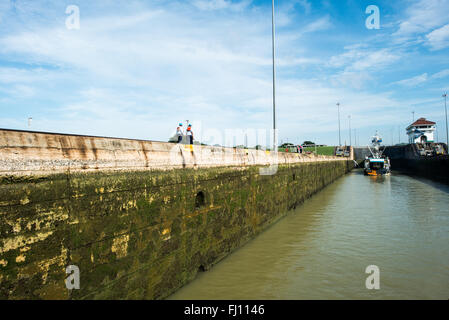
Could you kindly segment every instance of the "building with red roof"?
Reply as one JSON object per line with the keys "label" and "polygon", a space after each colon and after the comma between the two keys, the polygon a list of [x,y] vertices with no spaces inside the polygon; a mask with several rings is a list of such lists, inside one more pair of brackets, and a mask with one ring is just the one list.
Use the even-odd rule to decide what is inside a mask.
{"label": "building with red roof", "polygon": [[411,124],[406,128],[407,134],[409,137],[409,143],[419,143],[434,142],[434,133],[436,129],[436,123],[428,120],[424,118],[420,118]]}

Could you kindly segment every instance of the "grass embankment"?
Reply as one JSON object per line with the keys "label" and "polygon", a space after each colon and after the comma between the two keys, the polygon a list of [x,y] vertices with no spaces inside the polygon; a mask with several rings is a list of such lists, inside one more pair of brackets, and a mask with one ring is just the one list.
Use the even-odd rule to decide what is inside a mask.
{"label": "grass embankment", "polygon": [[[319,155],[326,155],[330,156],[334,155],[334,147],[332,146],[326,146],[322,147],[317,147],[316,149],[316,153]],[[304,147],[304,152],[310,152],[314,153],[315,151],[315,147],[306,147],[305,149]],[[285,148],[279,148],[278,151],[281,152],[285,152]]]}
{"label": "grass embankment", "polygon": [[[316,147],[316,153],[319,155],[326,155],[330,156],[334,155],[334,147],[332,146],[325,146],[323,147]],[[305,153],[306,152],[315,152],[315,147],[308,147],[304,148]]]}

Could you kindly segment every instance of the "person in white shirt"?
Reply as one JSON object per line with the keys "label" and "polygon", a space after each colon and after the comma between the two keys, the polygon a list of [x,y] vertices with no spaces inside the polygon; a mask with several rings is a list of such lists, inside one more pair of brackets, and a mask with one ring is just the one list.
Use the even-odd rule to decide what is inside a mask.
{"label": "person in white shirt", "polygon": [[182,123],[179,123],[179,127],[178,125],[176,132],[176,136],[178,137],[178,143],[181,143],[184,135],[183,126],[182,128]]}

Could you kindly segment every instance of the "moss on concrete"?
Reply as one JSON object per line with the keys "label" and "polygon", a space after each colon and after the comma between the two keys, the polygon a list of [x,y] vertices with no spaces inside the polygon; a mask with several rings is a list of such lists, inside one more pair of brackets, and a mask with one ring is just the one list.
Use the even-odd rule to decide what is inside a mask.
{"label": "moss on concrete", "polygon": [[[74,173],[27,180],[0,180],[0,189],[0,299],[162,299],[195,277],[199,270],[207,270],[233,250],[239,247],[313,194],[350,170],[352,163],[344,161],[302,163],[280,167],[274,176],[260,176],[258,166],[238,168],[181,169],[160,171]],[[64,284],[66,266],[74,264],[79,267],[81,274],[81,289],[68,291]],[[204,196],[204,203],[195,199],[200,191]]]}

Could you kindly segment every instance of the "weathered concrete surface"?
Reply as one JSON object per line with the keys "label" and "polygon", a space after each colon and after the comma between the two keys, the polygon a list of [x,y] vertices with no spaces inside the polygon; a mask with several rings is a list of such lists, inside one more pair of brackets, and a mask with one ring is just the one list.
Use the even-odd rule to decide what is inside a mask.
{"label": "weathered concrete surface", "polygon": [[[346,159],[318,157],[310,158],[296,155],[280,156],[284,160],[275,175],[260,175],[260,165],[248,165],[258,161],[243,150],[232,150],[223,166],[207,157],[200,161],[194,152],[186,152],[195,160],[193,164],[165,170],[164,163],[169,167],[167,156],[170,144],[115,139],[82,137],[85,149],[75,137],[55,135],[51,137],[39,134],[2,132],[0,157],[4,178],[0,180],[0,299],[162,299],[195,277],[198,270],[207,269],[295,207],[308,197],[350,170],[354,164]],[[77,265],[81,273],[81,290],[68,290],[65,286],[65,268],[69,265]],[[53,161],[55,166],[49,172],[45,165]],[[16,140],[7,139],[11,133]],[[18,164],[10,162],[15,157]],[[91,169],[82,169],[84,164]]]}
{"label": "weathered concrete surface", "polygon": [[301,155],[293,153],[279,153],[275,160],[272,153],[260,150],[199,146],[181,145],[169,143],[139,140],[54,134],[0,129],[0,175],[33,175],[64,172],[68,171],[129,170],[136,170],[186,168],[199,168],[221,166],[268,165],[276,162],[283,164],[301,162],[342,160],[336,157],[332,157],[309,155]]}

